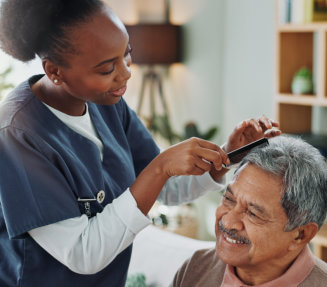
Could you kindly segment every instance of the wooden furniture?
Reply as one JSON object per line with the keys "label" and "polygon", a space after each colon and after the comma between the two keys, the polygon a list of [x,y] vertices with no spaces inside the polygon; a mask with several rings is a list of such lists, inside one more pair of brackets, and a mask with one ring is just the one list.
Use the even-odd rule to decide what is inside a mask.
{"label": "wooden furniture", "polygon": [[[314,106],[327,107],[327,22],[320,22],[300,24],[279,24],[277,13],[278,9],[276,0],[275,26],[276,36],[276,75],[274,99],[275,107],[275,118],[279,121],[281,130],[285,133],[298,134],[303,134],[312,133],[312,118]],[[313,71],[314,77],[314,94],[306,95],[294,95],[291,91],[291,85],[294,74],[302,67],[304,66]],[[327,262],[327,226],[325,223],[319,232],[312,241],[314,247],[314,251],[317,256]]]}
{"label": "wooden furniture", "polygon": [[[320,23],[298,24],[288,24],[280,25],[276,24],[276,42],[277,46],[276,53],[276,78],[275,101],[275,107],[276,117],[279,121],[281,130],[285,133],[310,133],[312,130],[312,106],[322,106],[327,107],[326,74],[327,64],[326,56],[327,52],[326,48],[327,34],[327,22]],[[307,66],[311,71],[314,67],[315,89],[315,93],[308,95],[293,95],[291,92],[291,85],[294,74],[302,67]]]}
{"label": "wooden furniture", "polygon": [[326,262],[327,262],[327,226],[325,223],[321,228],[319,232],[317,234],[312,240],[311,243],[313,244],[314,250],[315,255],[320,258]]}

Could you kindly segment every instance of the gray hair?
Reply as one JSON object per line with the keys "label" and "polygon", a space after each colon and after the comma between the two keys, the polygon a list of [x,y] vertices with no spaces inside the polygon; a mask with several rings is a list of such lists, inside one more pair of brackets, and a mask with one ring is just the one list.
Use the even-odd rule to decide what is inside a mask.
{"label": "gray hair", "polygon": [[324,158],[317,149],[302,140],[303,139],[287,136],[279,136],[269,140],[269,146],[253,148],[243,159],[238,169],[247,163],[253,164],[266,171],[282,178],[284,187],[281,192],[284,192],[281,202],[282,206],[286,213],[288,221],[285,227],[285,231],[290,231],[309,222],[316,222],[320,228],[326,218],[327,202],[327,166]]}

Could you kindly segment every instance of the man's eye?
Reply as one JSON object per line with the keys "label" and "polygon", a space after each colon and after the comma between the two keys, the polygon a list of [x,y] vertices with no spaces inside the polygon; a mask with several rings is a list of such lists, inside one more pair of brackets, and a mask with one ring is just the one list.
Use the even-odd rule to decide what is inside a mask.
{"label": "man's eye", "polygon": [[230,203],[234,202],[234,200],[224,194],[223,197],[226,202]]}
{"label": "man's eye", "polygon": [[247,212],[250,217],[257,218],[257,215],[249,210]]}

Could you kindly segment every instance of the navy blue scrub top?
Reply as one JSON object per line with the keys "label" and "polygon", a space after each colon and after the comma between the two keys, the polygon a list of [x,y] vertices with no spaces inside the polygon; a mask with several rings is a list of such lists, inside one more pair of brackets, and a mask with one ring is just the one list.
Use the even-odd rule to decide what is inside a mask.
{"label": "navy blue scrub top", "polygon": [[73,272],[42,249],[28,234],[29,230],[63,220],[87,214],[84,203],[78,203],[77,198],[95,198],[100,189],[105,191],[105,199],[101,204],[96,201],[90,201],[91,216],[102,211],[105,205],[110,203],[132,185],[136,177],[142,170],[160,151],[147,130],[122,98],[116,105],[104,106],[88,103],[90,115],[99,136],[104,146],[103,161],[101,161],[98,147],[88,139],[75,132],[63,123],[32,93],[30,86],[44,75],[37,75],[19,85],[3,102],[0,107],[0,277],[0,286],[57,286],[98,286],[124,286],[132,247],[130,246],[117,256],[115,260],[103,270],[93,275],[81,275]]}

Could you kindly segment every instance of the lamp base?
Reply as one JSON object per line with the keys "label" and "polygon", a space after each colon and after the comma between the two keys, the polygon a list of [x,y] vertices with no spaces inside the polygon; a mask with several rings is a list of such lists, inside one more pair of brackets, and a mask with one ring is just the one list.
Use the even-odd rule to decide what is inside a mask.
{"label": "lamp base", "polygon": [[[169,141],[170,144],[173,144],[173,139],[174,137],[170,123],[169,114],[163,90],[162,79],[159,73],[155,71],[153,66],[150,66],[148,70],[143,75],[140,96],[137,107],[137,113],[142,119],[142,110],[147,87],[149,90],[150,118],[145,119],[147,123],[147,127],[150,131],[154,133],[158,133]],[[156,94],[158,95],[163,112],[163,116],[158,114],[156,108]]]}

